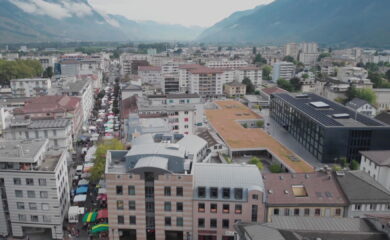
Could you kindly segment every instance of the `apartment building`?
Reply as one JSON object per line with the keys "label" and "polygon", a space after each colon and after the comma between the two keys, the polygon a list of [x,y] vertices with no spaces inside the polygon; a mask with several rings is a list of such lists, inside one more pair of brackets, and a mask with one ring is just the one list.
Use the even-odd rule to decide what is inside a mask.
{"label": "apartment building", "polygon": [[384,88],[373,88],[373,90],[375,93],[377,97],[377,103],[378,111],[386,111],[390,109],[390,89]]}
{"label": "apartment building", "polygon": [[72,127],[71,120],[67,119],[57,119],[41,120],[19,119],[14,119],[10,124],[8,128],[4,130],[4,134],[3,135],[6,140],[26,140],[49,139],[48,149],[60,149],[71,150],[73,145],[72,134]]}
{"label": "apartment building", "polygon": [[34,97],[38,96],[47,95],[51,87],[51,80],[47,78],[30,78],[28,79],[12,79],[10,82],[11,87],[12,95],[17,98],[24,97]]}
{"label": "apartment building", "polygon": [[300,173],[264,174],[264,182],[267,195],[266,205],[267,209],[267,222],[272,222],[273,216],[294,216],[317,217],[344,217],[344,209],[348,206],[348,202],[344,195],[335,178],[330,172],[328,172]]}
{"label": "apartment building", "polygon": [[235,70],[235,80],[239,82],[241,82],[246,78],[250,79],[252,83],[255,87],[261,87],[262,83],[262,70],[259,68],[255,66],[248,66],[244,67],[240,67],[236,69]]}
{"label": "apartment building", "polygon": [[188,91],[190,86],[190,71],[191,69],[195,69],[201,67],[200,65],[196,64],[184,64],[179,66],[179,71],[178,69],[179,74],[180,90],[184,92]]}
{"label": "apartment building", "polygon": [[272,76],[272,81],[276,83],[278,80],[282,78],[282,79],[289,80],[295,75],[295,66],[293,63],[289,62],[277,62],[273,65]]}
{"label": "apartment building", "polygon": [[223,91],[223,83],[221,75],[225,72],[220,69],[214,69],[206,67],[200,67],[202,68],[190,69],[189,72],[189,93],[197,93],[203,97],[212,97],[217,95],[222,95]]}
{"label": "apartment building", "polygon": [[148,56],[146,55],[138,55],[125,53],[120,56],[120,72],[122,76],[126,75],[127,74],[138,74],[138,67],[141,66],[147,66],[149,65],[148,60]]}
{"label": "apartment building", "polygon": [[299,49],[299,44],[295,43],[289,43],[285,45],[284,50],[284,55],[286,56],[290,56],[297,60],[298,59]]}
{"label": "apartment building", "polygon": [[312,65],[316,63],[319,55],[318,48],[318,44],[313,42],[311,43],[301,43],[300,45],[300,49],[301,51],[299,55],[299,61],[303,63],[305,65]]}
{"label": "apartment building", "polygon": [[212,68],[224,68],[222,69],[231,68],[236,68],[245,67],[249,65],[248,62],[247,62],[243,60],[231,60],[223,59],[221,60],[215,60],[206,62],[205,66]]}
{"label": "apartment building", "polygon": [[232,97],[238,96],[242,96],[246,94],[246,85],[238,82],[233,82],[224,85],[224,92],[227,96]]}
{"label": "apartment building", "polygon": [[158,88],[162,88],[163,84],[163,79],[161,69],[161,67],[157,66],[139,66],[138,69],[138,76],[140,77],[142,85],[143,84],[149,84],[153,86]]}
{"label": "apartment building", "polygon": [[363,84],[365,86],[363,87],[368,87],[372,88],[372,84],[373,85],[369,79],[367,79],[368,77],[368,72],[364,68],[354,67],[340,67],[342,68],[338,68],[337,77],[338,80],[342,82],[347,83]]}
{"label": "apartment building", "polygon": [[388,190],[390,190],[390,151],[380,150],[375,151],[361,151],[360,171],[361,170],[365,172],[373,179],[378,182]]}
{"label": "apartment building", "polygon": [[54,73],[55,64],[57,63],[57,57],[55,56],[40,56],[39,58],[40,64],[41,62],[42,67],[44,70],[48,68],[48,67],[52,67]]}
{"label": "apartment building", "polygon": [[68,153],[65,151],[51,152],[46,151],[50,140],[23,141],[4,141],[0,143],[0,189],[1,193],[0,210],[0,234],[3,236],[26,237],[25,230],[50,229],[52,234],[53,239],[64,239],[63,226],[63,222],[70,203],[67,164]]}
{"label": "apartment building", "polygon": [[169,74],[165,74],[163,77],[163,81],[162,83],[163,87],[162,89],[163,93],[169,94],[170,93],[179,93],[180,91],[180,85],[179,78],[177,75]]}

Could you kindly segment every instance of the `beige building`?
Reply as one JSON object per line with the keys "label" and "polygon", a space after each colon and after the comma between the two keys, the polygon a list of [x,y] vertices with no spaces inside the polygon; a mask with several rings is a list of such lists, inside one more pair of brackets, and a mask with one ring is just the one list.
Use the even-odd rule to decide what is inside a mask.
{"label": "beige building", "polygon": [[224,92],[227,96],[232,97],[238,96],[242,96],[246,94],[246,85],[238,82],[233,82],[224,85]]}

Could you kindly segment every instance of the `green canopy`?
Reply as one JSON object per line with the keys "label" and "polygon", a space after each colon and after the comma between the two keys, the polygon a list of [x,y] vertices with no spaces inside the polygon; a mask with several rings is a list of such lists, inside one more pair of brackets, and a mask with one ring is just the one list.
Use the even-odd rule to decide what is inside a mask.
{"label": "green canopy", "polygon": [[83,218],[82,221],[84,223],[88,223],[96,221],[96,218],[98,213],[96,212],[88,212],[90,213],[86,213]]}
{"label": "green canopy", "polygon": [[106,231],[110,230],[109,229],[109,225],[107,224],[99,224],[92,227],[92,233],[98,233]]}

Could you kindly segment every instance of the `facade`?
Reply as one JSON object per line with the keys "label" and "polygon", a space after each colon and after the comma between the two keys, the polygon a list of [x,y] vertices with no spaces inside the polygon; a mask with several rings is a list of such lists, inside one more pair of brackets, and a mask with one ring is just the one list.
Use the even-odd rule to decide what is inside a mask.
{"label": "facade", "polygon": [[378,111],[383,111],[390,110],[390,89],[382,88],[373,88],[373,90],[375,93],[377,97],[377,101]]}
{"label": "facade", "polygon": [[190,70],[193,69],[200,68],[201,66],[197,64],[182,64],[184,65],[180,65],[178,70],[179,74],[179,78],[180,86],[181,91],[188,91],[190,87]]}
{"label": "facade", "polygon": [[278,80],[282,78],[286,80],[290,80],[294,75],[295,73],[295,66],[293,63],[289,62],[277,62],[273,65],[272,76],[272,81],[276,83]]}
{"label": "facade", "polygon": [[385,187],[388,190],[390,190],[390,151],[361,151],[361,156],[362,154],[360,165],[360,170],[365,172],[375,180]]}
{"label": "facade", "polygon": [[142,85],[143,84],[149,84],[158,88],[162,88],[163,84],[163,79],[161,69],[161,67],[155,66],[139,66],[138,71],[138,76],[140,77]]}
{"label": "facade", "polygon": [[189,93],[196,93],[204,97],[211,97],[217,95],[222,95],[223,91],[223,83],[221,77],[224,71],[219,69],[213,69],[205,67],[201,67],[203,68],[191,69],[189,71]]}
{"label": "facade", "polygon": [[284,128],[307,150],[315,157],[322,162],[332,163],[337,162],[340,158],[345,157],[349,160],[360,159],[359,151],[364,150],[377,150],[390,149],[390,142],[385,140],[390,132],[390,127],[376,120],[356,112],[340,104],[314,94],[292,95],[285,93],[280,93],[271,95],[270,115],[276,122]]}
{"label": "facade", "polygon": [[168,94],[171,93],[176,93],[180,92],[180,85],[179,78],[177,75],[169,74],[165,74],[163,77],[162,85],[163,85],[162,89],[164,93]]}
{"label": "facade", "polygon": [[[136,74],[138,71],[138,67],[141,66],[145,66],[149,65],[147,62],[148,55],[137,55],[125,53],[120,56],[120,72],[122,76],[123,76],[127,74]],[[138,60],[138,63],[142,62],[144,64],[135,64]],[[137,67],[136,69],[134,68]]]}
{"label": "facade", "polygon": [[67,157],[68,155],[66,151],[52,152],[47,152],[48,139],[36,141],[8,141],[0,143],[2,147],[0,151],[0,188],[2,199],[0,202],[0,222],[1,220],[0,232],[2,236],[12,235],[14,237],[25,237],[24,229],[51,229],[53,239],[64,239],[63,226],[63,221],[70,205],[67,165]]}
{"label": "facade", "polygon": [[311,43],[302,43],[300,44],[300,48],[299,61],[303,63],[305,65],[313,65],[317,60],[319,55],[318,50],[318,44],[313,42]]}
{"label": "facade", "polygon": [[267,222],[273,222],[273,216],[288,216],[321,217],[338,217],[340,218],[344,216],[344,208],[348,206],[348,203],[343,194],[336,180],[332,175],[330,172],[319,172],[300,174],[293,173],[271,174],[264,174],[264,181],[267,197],[266,203],[267,211]]}
{"label": "facade", "polygon": [[49,139],[48,149],[63,149],[68,150],[72,149],[73,144],[72,137],[72,127],[70,119],[61,119],[39,120],[27,120],[15,120],[11,122],[9,127],[4,132],[4,138],[7,140],[26,140]]}
{"label": "facade", "polygon": [[245,67],[249,65],[248,62],[241,60],[217,60],[215,61],[208,61],[206,64],[207,67],[214,68],[224,68],[222,69],[231,68],[236,68]]}
{"label": "facade", "polygon": [[55,65],[57,61],[57,57],[53,56],[40,56],[39,58],[40,64],[41,62],[42,67],[44,70],[48,68],[48,67],[52,67],[54,73],[54,71]]}
{"label": "facade", "polygon": [[366,115],[370,117],[375,117],[377,112],[375,106],[372,105],[365,100],[357,98],[354,98],[346,104],[346,106],[362,114]]}
{"label": "facade", "polygon": [[51,87],[51,80],[47,78],[32,78],[30,79],[12,79],[10,82],[12,94],[15,97],[33,97],[38,96],[47,95]]}
{"label": "facade", "polygon": [[235,80],[239,82],[242,82],[245,78],[249,78],[251,80],[252,84],[254,84],[256,88],[261,87],[262,83],[262,71],[260,68],[253,66],[248,66],[246,67],[242,67],[235,69],[236,77],[235,75]]}
{"label": "facade", "polygon": [[227,96],[232,97],[238,96],[242,96],[246,94],[246,85],[238,82],[233,82],[224,85],[224,92]]}
{"label": "facade", "polygon": [[297,60],[298,59],[299,49],[299,44],[295,43],[289,43],[285,45],[284,52],[285,56],[290,56]]}

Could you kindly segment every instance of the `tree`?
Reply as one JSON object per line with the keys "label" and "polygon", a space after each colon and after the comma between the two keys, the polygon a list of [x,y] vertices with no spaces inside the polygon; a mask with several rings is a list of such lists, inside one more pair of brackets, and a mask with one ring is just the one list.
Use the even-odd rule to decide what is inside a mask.
{"label": "tree", "polygon": [[271,80],[270,73],[271,75],[272,67],[268,65],[265,65],[262,70],[262,75],[263,79],[267,80]]}
{"label": "tree", "polygon": [[278,87],[279,87],[286,90],[287,91],[291,92],[295,89],[294,88],[289,81],[286,80],[282,78],[278,80],[277,83]]}
{"label": "tree", "polygon": [[342,168],[345,168],[347,165],[347,161],[346,157],[341,157],[339,160],[339,162]]}
{"label": "tree", "polygon": [[388,80],[390,80],[390,69],[386,71],[385,75]]}
{"label": "tree", "polygon": [[252,54],[255,55],[257,54],[257,48],[254,46],[252,50]]}
{"label": "tree", "polygon": [[248,124],[247,123],[243,123],[242,125],[244,128],[248,128]]}
{"label": "tree", "polygon": [[319,62],[320,61],[324,58],[326,57],[330,57],[332,55],[329,53],[321,53],[318,57],[317,61]]}
{"label": "tree", "polygon": [[252,157],[249,162],[249,164],[255,165],[260,169],[258,170],[262,170],[264,167],[262,162],[260,161],[262,160],[257,157]]}
{"label": "tree", "polygon": [[353,170],[359,170],[360,166],[359,162],[355,160],[352,160],[350,165],[350,169]]}
{"label": "tree", "polygon": [[302,84],[299,78],[295,77],[290,79],[290,83],[293,88],[293,91],[300,91],[301,89]]}
{"label": "tree", "polygon": [[255,91],[255,87],[251,81],[248,77],[245,77],[242,82],[242,83],[246,85],[246,93],[249,94],[253,94]]}
{"label": "tree", "polygon": [[96,182],[101,178],[104,172],[106,161],[106,155],[108,150],[124,150],[125,148],[123,144],[119,140],[115,139],[110,139],[112,140],[107,140],[101,143],[97,146],[96,154],[95,155],[96,157],[94,161],[94,165],[91,171],[91,181]]}
{"label": "tree", "polygon": [[282,169],[280,165],[278,164],[272,164],[269,168],[269,169],[271,172],[272,173],[281,173],[282,171]]}
{"label": "tree", "polygon": [[285,56],[283,59],[283,61],[290,62],[295,64],[296,63],[295,59],[291,56]]}
{"label": "tree", "polygon": [[49,67],[47,67],[45,71],[43,73],[43,77],[46,78],[51,78],[53,75],[53,69],[50,65]]}
{"label": "tree", "polygon": [[256,126],[259,128],[263,128],[264,126],[264,121],[262,120],[260,120],[256,122]]}
{"label": "tree", "polygon": [[18,60],[12,61],[0,60],[0,85],[4,85],[9,86],[11,78],[12,79],[26,78],[41,77],[42,75],[43,70],[39,61],[37,60]]}
{"label": "tree", "polygon": [[376,104],[376,96],[375,92],[371,89],[367,88],[356,89],[355,87],[350,87],[347,91],[346,93],[348,101],[349,101],[356,97],[357,98],[359,98],[365,100],[371,104]]}
{"label": "tree", "polygon": [[267,64],[267,60],[264,58],[263,58],[261,54],[256,54],[255,58],[253,62],[255,64],[260,64],[258,65]]}

